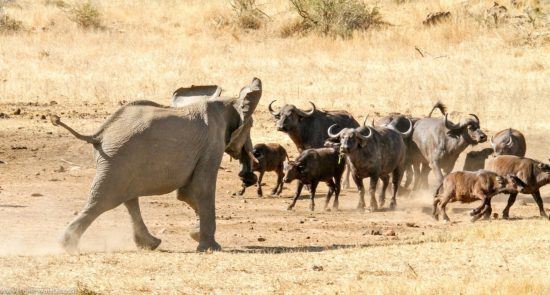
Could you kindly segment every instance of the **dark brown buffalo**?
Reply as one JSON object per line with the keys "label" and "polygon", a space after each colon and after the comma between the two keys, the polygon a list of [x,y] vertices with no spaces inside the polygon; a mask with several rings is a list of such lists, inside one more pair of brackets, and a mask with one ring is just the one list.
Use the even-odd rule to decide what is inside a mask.
{"label": "dark brown buffalo", "polygon": [[[382,207],[385,201],[385,192],[389,183],[389,176],[392,175],[392,187],[393,191],[392,200],[390,204],[390,209],[394,209],[397,205],[396,198],[398,187],[403,175],[405,167],[405,162],[406,146],[402,137],[408,137],[412,132],[412,122],[407,132],[403,134],[396,130],[394,126],[380,127],[372,128],[363,123],[363,126],[358,128],[345,128],[335,134],[331,130],[336,126],[331,126],[327,132],[332,139],[339,139],[339,148],[341,153],[346,155],[354,181],[359,189],[359,198],[358,209],[362,210],[365,208],[363,179],[370,177],[370,207],[371,211],[376,211],[379,205]],[[380,205],[375,198],[375,192],[378,180],[382,179],[383,185],[379,198]]]}
{"label": "dark brown buffalo", "polygon": [[[469,146],[487,141],[487,137],[485,133],[481,131],[479,118],[472,113],[470,118],[463,119],[459,124],[452,123],[446,114],[444,119],[428,118],[421,119],[416,122],[412,138],[414,145],[411,151],[411,155],[414,163],[418,162],[422,163],[422,171],[418,177],[415,177],[415,189],[419,188],[421,184],[427,186],[428,167],[434,172],[439,185],[443,180],[443,176],[442,169],[445,174],[450,173],[453,169],[456,161],[461,153]],[[419,171],[418,166],[414,166],[416,176]]]}
{"label": "dark brown buffalo", "polygon": [[310,185],[311,201],[309,210],[314,211],[315,206],[314,201],[316,189],[319,182],[323,182],[327,183],[329,190],[327,194],[324,209],[326,210],[333,193],[335,196],[333,207],[336,211],[338,208],[338,200],[340,192],[342,175],[345,168],[345,160],[340,158],[337,149],[329,148],[308,149],[302,152],[295,161],[289,161],[284,179],[284,183],[289,183],[294,180],[298,180],[298,184],[294,198],[292,202],[288,207],[288,211],[294,207],[304,185]]}
{"label": "dark brown buffalo", "polygon": [[[274,143],[261,143],[254,145],[252,153],[257,160],[257,162],[253,162],[253,171],[259,172],[259,175],[257,185],[257,193],[260,198],[263,194],[261,186],[262,180],[265,172],[269,172],[274,171],[277,175],[277,183],[270,195],[280,195],[283,188],[284,166],[284,161],[289,159],[285,148],[278,144]],[[241,190],[236,195],[243,195],[247,186],[243,186]]]}
{"label": "dark brown buffalo", "polygon": [[[510,155],[504,155],[493,158],[489,163],[488,169],[500,174],[514,174],[525,183],[524,188],[518,192],[525,194],[532,194],[533,198],[538,205],[540,216],[547,217],[543,204],[539,189],[550,182],[550,166],[539,161],[528,158],[519,157]],[[518,193],[510,193],[507,205],[503,211],[502,217],[508,220],[510,207],[514,204]]]}
{"label": "dark brown buffalo", "polygon": [[513,155],[521,157],[525,156],[526,150],[526,141],[524,135],[520,131],[510,128],[497,132],[491,139],[491,144],[494,150],[495,155]]}
{"label": "dark brown buffalo", "polygon": [[491,148],[487,148],[477,151],[472,151],[468,152],[466,156],[464,165],[462,170],[467,171],[476,171],[481,169],[485,169],[485,163],[489,156],[493,154],[494,150]]}
{"label": "dark brown buffalo", "polygon": [[482,205],[472,211],[471,215],[473,216],[472,221],[476,221],[483,216],[485,219],[489,219],[492,211],[491,204],[491,199],[494,195],[505,192],[510,193],[516,193],[522,187],[523,183],[514,175],[500,176],[496,173],[485,170],[479,170],[475,172],[463,171],[450,173],[446,176],[434,195],[433,210],[433,215],[435,219],[439,219],[440,213],[445,221],[450,221],[446,213],[446,203],[459,201],[463,203],[468,203],[480,200],[482,201]]}
{"label": "dark brown buffalo", "polygon": [[[341,128],[354,128],[359,127],[359,124],[348,111],[326,111],[317,109],[315,105],[311,102],[312,109],[305,111],[299,109],[293,105],[289,104],[284,105],[278,111],[274,111],[272,107],[275,100],[269,104],[268,108],[270,112],[276,120],[276,130],[287,133],[296,146],[299,152],[301,152],[306,149],[319,148],[323,147],[325,142],[328,138],[327,131],[330,126],[336,124]],[[349,168],[344,183],[344,187],[349,187]]]}

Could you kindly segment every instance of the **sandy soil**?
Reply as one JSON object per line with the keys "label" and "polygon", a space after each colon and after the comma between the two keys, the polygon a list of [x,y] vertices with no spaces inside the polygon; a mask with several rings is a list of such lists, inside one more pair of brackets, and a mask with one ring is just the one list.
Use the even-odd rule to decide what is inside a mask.
{"label": "sandy soil", "polygon": [[[537,207],[530,196],[521,196],[510,212],[515,220],[508,221],[498,220],[477,222],[474,226],[469,221],[468,211],[475,205],[450,204],[449,214],[453,222],[447,224],[433,221],[430,215],[432,191],[415,192],[412,197],[399,197],[397,211],[367,212],[356,212],[357,194],[354,189],[343,190],[339,212],[323,212],[322,207],[326,187],[322,184],[315,212],[308,211],[308,199],[300,200],[293,212],[285,210],[290,201],[295,184],[285,185],[282,196],[258,198],[254,188],[248,189],[244,197],[235,197],[231,194],[239,188],[238,163],[225,156],[219,174],[217,194],[217,239],[225,251],[232,253],[260,253],[325,252],[331,250],[361,247],[402,245],[422,241],[424,236],[436,237],[443,234],[484,227],[490,223],[492,227],[534,223],[539,226]],[[109,113],[116,109],[117,105],[90,105],[66,106],[57,104],[39,105],[17,104],[2,104],[0,109],[11,118],[0,120],[0,168],[0,238],[0,259],[3,268],[9,268],[7,263],[16,257],[51,257],[62,257],[61,261],[71,261],[70,256],[56,256],[62,252],[56,242],[66,225],[84,204],[95,171],[92,159],[92,147],[77,140],[60,128],[52,126],[49,121],[40,117],[51,112],[60,114],[68,124],[84,132],[94,131]],[[194,216],[192,210],[175,198],[175,192],[167,195],[147,197],[140,199],[145,222],[152,233],[163,240],[159,250],[151,253],[193,253],[196,243],[186,234]],[[83,236],[80,246],[85,255],[107,255],[111,252],[120,253],[138,253],[132,241],[130,220],[125,208],[121,206],[101,216]],[[269,141],[282,142],[289,150],[291,155],[297,154],[284,134],[274,132],[273,123],[265,111],[259,110],[254,134],[254,142]],[[541,159],[548,157],[547,150],[550,140],[535,132],[528,132],[528,155]],[[493,211],[500,214],[504,206],[505,196],[496,196]],[[275,176],[267,173],[264,192],[269,192],[275,181]],[[546,207],[550,210],[550,189],[542,190]],[[24,277],[11,274],[3,278],[24,284]],[[36,261],[20,269],[24,272],[41,263]],[[21,115],[12,115],[16,109],[21,109]],[[543,244],[549,242],[547,234],[543,239]],[[547,247],[542,253],[550,254]],[[111,286],[102,290],[113,290]],[[457,166],[463,165],[461,159]]]}

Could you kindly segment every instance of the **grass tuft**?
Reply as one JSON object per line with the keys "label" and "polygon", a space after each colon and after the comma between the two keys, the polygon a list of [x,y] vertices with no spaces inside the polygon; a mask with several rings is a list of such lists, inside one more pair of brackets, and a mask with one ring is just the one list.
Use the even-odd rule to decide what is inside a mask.
{"label": "grass tuft", "polygon": [[102,24],[102,15],[98,8],[89,1],[82,3],[76,4],[68,9],[67,11],[70,19],[77,24],[82,28],[87,29],[103,29],[104,27]]}

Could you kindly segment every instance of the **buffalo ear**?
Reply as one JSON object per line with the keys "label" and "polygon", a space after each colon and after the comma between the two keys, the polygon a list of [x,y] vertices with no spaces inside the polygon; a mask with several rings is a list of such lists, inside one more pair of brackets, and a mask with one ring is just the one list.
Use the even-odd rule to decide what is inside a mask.
{"label": "buffalo ear", "polygon": [[257,106],[262,94],[262,84],[260,79],[254,78],[250,84],[242,88],[239,95],[239,103],[240,105],[239,110],[241,113],[243,121],[244,121],[251,117]]}

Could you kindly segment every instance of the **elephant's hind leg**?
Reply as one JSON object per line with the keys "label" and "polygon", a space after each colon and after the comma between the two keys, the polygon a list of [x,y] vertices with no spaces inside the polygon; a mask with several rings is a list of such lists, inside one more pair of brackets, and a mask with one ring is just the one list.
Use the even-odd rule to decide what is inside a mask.
{"label": "elephant's hind leg", "polygon": [[129,200],[124,203],[131,217],[133,229],[134,237],[134,241],[137,247],[149,250],[153,250],[157,248],[160,244],[161,240],[151,235],[143,221],[142,216],[140,210],[139,202],[139,198],[135,198],[130,200]]}

